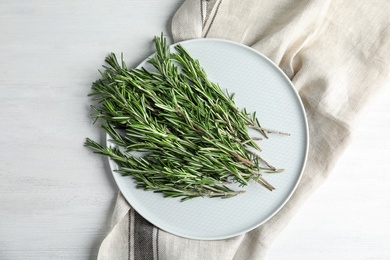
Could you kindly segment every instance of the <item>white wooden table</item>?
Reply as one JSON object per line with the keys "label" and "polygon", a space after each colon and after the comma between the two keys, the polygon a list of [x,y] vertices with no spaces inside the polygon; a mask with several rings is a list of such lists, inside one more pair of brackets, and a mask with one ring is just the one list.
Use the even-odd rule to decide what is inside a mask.
{"label": "white wooden table", "polygon": [[[163,31],[169,36],[171,17],[184,0],[116,0],[52,1],[2,0],[0,4],[0,259],[95,259],[100,242],[107,233],[117,191],[104,159],[93,154],[82,145],[86,137],[102,139],[103,135],[99,128],[91,124],[89,117],[89,97],[90,83],[98,78],[98,70],[108,52],[124,53],[129,65],[135,65],[152,52],[151,38]],[[370,110],[355,133],[353,142],[326,183],[305,204],[270,249],[267,259],[390,259],[390,188],[390,91],[383,91]]]}

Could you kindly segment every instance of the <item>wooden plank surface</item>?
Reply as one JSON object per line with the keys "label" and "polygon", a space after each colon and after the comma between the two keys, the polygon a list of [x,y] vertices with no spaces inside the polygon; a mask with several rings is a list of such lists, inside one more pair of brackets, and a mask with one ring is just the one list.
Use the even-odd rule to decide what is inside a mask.
{"label": "wooden plank surface", "polygon": [[[15,1],[0,1],[0,214],[0,259],[95,259],[100,243],[109,230],[109,223],[117,191],[104,159],[93,154],[83,146],[85,137],[103,138],[102,132],[89,119],[89,97],[90,83],[98,77],[98,70],[108,52],[124,53],[129,66],[135,65],[152,52],[151,38],[163,31],[169,36],[171,17],[184,0],[146,0],[80,1],[19,0]],[[390,129],[390,91],[384,91],[377,100],[356,131],[353,142],[328,180],[307,202],[270,249],[267,259],[389,259],[390,226],[387,221],[390,217],[390,139],[387,134]]]}

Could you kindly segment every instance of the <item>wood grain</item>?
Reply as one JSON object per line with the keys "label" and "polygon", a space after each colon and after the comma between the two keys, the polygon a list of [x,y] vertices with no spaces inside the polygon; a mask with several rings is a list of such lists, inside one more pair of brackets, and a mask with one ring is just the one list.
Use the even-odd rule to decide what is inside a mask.
{"label": "wood grain", "polygon": [[152,52],[151,38],[163,31],[168,35],[171,16],[182,1],[1,1],[0,8],[0,155],[0,259],[21,259],[25,258],[48,259],[88,259],[96,256],[99,245],[109,230],[110,216],[114,205],[117,189],[107,168],[105,159],[93,154],[82,145],[86,137],[103,138],[99,127],[91,125],[88,96],[91,82],[95,80],[107,54],[112,51],[118,53],[123,52],[131,65],[136,64]]}
{"label": "wood grain", "polygon": [[[97,139],[104,138],[99,128],[92,125],[89,116],[89,84],[98,77],[98,70],[108,52],[124,53],[130,67],[135,65],[152,52],[151,38],[163,31],[169,36],[171,17],[184,0],[163,0],[137,1],[133,0],[97,1],[55,1],[43,0],[35,1],[0,1],[0,223],[0,259],[95,259],[100,243],[109,230],[109,224],[117,190],[108,170],[105,159],[93,154],[82,145],[86,136]],[[390,128],[390,91],[385,91],[364,118],[355,135],[352,143],[329,179],[306,203],[272,247],[266,259],[389,259],[390,226],[387,221],[390,217],[390,141],[388,132]]]}

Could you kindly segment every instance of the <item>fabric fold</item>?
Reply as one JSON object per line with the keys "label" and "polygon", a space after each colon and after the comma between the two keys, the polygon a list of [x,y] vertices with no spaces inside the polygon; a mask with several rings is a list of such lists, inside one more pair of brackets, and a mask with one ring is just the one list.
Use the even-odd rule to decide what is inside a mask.
{"label": "fabric fold", "polygon": [[129,215],[130,207],[120,194],[113,215],[113,228],[103,242],[99,252],[99,259],[157,259],[161,260],[190,259],[232,259],[236,260],[263,259],[269,246],[288,223],[302,204],[319,185],[324,182],[350,141],[353,130],[372,99],[386,86],[390,86],[390,20],[388,13],[390,2],[383,0],[378,0],[369,2],[354,0],[343,1],[339,0],[279,0],[275,1],[239,0],[186,0],[174,16],[172,22],[172,34],[175,42],[189,39],[205,37],[227,39],[248,45],[266,55],[278,65],[292,81],[302,100],[307,114],[311,139],[308,159],[302,179],[296,191],[288,202],[276,215],[263,225],[243,235],[234,238],[218,241],[203,241],[181,238],[149,226],[143,231],[155,239],[151,242],[153,254],[149,253],[150,245],[145,250],[145,254],[134,255],[134,235],[132,230],[136,229],[142,232]]}

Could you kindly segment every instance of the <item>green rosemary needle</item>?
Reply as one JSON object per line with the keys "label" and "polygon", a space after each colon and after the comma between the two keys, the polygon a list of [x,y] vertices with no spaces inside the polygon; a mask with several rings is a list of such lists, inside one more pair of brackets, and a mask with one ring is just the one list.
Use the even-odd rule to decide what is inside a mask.
{"label": "green rosemary needle", "polygon": [[[233,95],[223,92],[219,86],[209,80],[199,61],[195,59],[180,45],[175,45],[173,53],[169,48],[163,35],[154,38],[156,54],[147,60],[155,69],[149,70],[144,68],[132,69],[127,68],[122,56],[120,63],[113,52],[106,59],[105,70],[101,72],[101,78],[92,84],[91,95],[98,105],[92,106],[94,113],[90,116],[96,121],[103,120],[102,128],[107,132],[115,146],[106,147],[88,138],[84,144],[95,152],[109,157],[118,164],[120,174],[133,177],[139,188],[163,193],[165,197],[181,197],[182,201],[197,197],[215,197],[228,198],[244,192],[244,190],[233,190],[226,185],[235,181],[245,187],[252,180],[271,190],[276,189],[262,177],[262,173],[277,172],[283,171],[269,164],[254,151],[262,151],[255,141],[262,138],[249,136],[248,128],[255,128],[267,139],[269,132],[284,133],[262,128],[254,113],[250,114],[245,109],[239,110],[235,104]],[[142,156],[135,156],[133,152],[143,152]]]}

